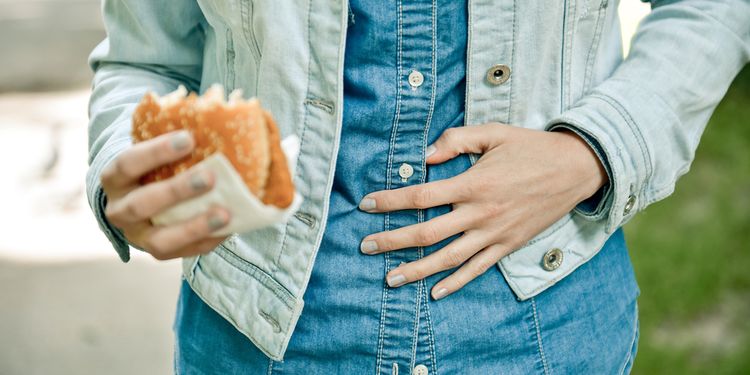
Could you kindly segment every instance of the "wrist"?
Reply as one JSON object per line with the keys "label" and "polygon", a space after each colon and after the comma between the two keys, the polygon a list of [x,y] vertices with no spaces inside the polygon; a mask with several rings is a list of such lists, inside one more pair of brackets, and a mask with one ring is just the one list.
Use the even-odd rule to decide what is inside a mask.
{"label": "wrist", "polygon": [[566,128],[561,128],[554,131],[564,137],[566,146],[564,150],[570,157],[569,167],[572,169],[572,173],[580,183],[578,184],[581,202],[597,193],[600,189],[608,183],[609,179],[605,168],[597,154],[589,144],[580,136],[575,132]]}

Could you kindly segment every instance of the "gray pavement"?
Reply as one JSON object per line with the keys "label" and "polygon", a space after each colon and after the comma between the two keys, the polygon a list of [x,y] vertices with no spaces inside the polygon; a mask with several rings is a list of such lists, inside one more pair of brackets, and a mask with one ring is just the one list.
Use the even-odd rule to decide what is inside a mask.
{"label": "gray pavement", "polygon": [[173,335],[171,330],[180,280],[177,263],[162,264],[136,259],[126,264],[108,258],[74,262],[29,263],[4,260],[0,262],[0,373],[9,375],[86,374],[172,374]]}

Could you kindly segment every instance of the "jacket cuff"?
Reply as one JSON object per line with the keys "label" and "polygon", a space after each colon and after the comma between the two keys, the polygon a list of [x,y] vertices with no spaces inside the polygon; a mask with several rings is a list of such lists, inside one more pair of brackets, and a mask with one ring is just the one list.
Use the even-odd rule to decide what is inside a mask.
{"label": "jacket cuff", "polygon": [[611,167],[601,146],[595,138],[581,129],[573,125],[566,123],[559,123],[549,126],[549,131],[557,131],[565,129],[572,131],[585,141],[594,152],[603,166],[608,177],[608,182],[590,197],[579,203],[573,210],[588,220],[595,221],[601,220],[606,214],[612,202],[612,176]]}
{"label": "jacket cuff", "polygon": [[130,254],[128,242],[122,231],[107,220],[104,211],[107,202],[107,198],[101,186],[100,177],[102,171],[120,152],[130,145],[130,138],[115,141],[105,146],[93,161],[90,166],[86,176],[87,196],[89,205],[93,212],[102,231],[111,243],[122,261],[126,263],[130,260]]}
{"label": "jacket cuff", "polygon": [[[647,205],[639,194],[645,184],[649,162],[649,156],[644,146],[644,141],[633,120],[621,105],[611,97],[601,94],[594,94],[584,98],[574,107],[553,118],[545,127],[546,131],[564,124],[585,135],[584,140],[591,140],[595,150],[605,162],[609,179],[609,195],[602,200],[602,219],[606,218],[607,222],[606,229],[607,233],[611,233],[631,219],[635,213]],[[626,150],[640,150],[633,152],[623,152]]]}

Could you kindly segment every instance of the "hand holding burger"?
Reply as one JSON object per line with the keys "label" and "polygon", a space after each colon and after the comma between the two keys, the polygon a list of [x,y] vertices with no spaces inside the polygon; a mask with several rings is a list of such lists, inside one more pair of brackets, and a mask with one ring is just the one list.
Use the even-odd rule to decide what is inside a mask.
{"label": "hand holding burger", "polygon": [[121,229],[131,244],[146,251],[159,260],[203,254],[212,250],[226,239],[226,235],[216,235],[232,221],[232,202],[220,199],[201,212],[178,222],[154,226],[152,218],[181,206],[190,206],[190,202],[215,193],[217,173],[201,165],[204,160],[220,155],[245,190],[265,205],[280,212],[291,210],[297,201],[290,171],[280,143],[278,130],[270,114],[261,108],[257,99],[242,100],[240,91],[235,91],[226,102],[221,87],[213,86],[201,97],[182,88],[161,98],[152,93],[147,93],[133,112],[132,146],[118,155],[101,173],[102,188],[107,198],[105,215],[111,224]]}

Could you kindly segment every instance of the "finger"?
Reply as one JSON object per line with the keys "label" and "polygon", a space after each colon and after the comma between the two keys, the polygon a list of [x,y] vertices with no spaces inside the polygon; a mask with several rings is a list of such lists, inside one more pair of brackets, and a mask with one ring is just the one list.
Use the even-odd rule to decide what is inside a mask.
{"label": "finger", "polygon": [[135,144],[120,154],[102,170],[101,181],[103,186],[120,187],[135,183],[144,174],[160,166],[179,159],[190,153],[194,146],[195,141],[189,131],[181,130],[164,134]]}
{"label": "finger", "polygon": [[466,262],[456,271],[436,284],[431,290],[431,294],[435,300],[443,298],[459,290],[471,281],[483,274],[503,257],[508,254],[507,247],[501,244],[496,244],[490,246],[479,252]]}
{"label": "finger", "polygon": [[202,194],[210,190],[213,186],[215,181],[212,172],[208,170],[199,170],[188,173],[182,173],[165,180],[152,183],[135,189],[119,200],[107,205],[104,213],[111,222],[121,225],[138,222],[149,218],[169,207],[182,201]]}
{"label": "finger", "polygon": [[421,209],[465,201],[469,196],[466,184],[471,183],[465,180],[461,174],[450,178],[424,184],[414,185],[392,190],[383,190],[366,195],[359,204],[359,208],[367,212],[373,213],[393,211],[407,209]]}
{"label": "finger", "polygon": [[426,153],[430,154],[426,160],[427,164],[438,164],[454,158],[460,154],[472,153],[481,154],[498,144],[502,138],[503,132],[507,130],[508,126],[503,124],[493,123],[489,124],[465,126],[446,129],[441,135],[428,149]]}
{"label": "finger", "polygon": [[458,233],[462,232],[470,226],[474,219],[468,216],[465,209],[460,209],[437,217],[426,222],[407,226],[397,229],[373,234],[364,238],[360,246],[362,252],[368,254],[376,254],[388,251],[419,246],[429,246]]}
{"label": "finger", "polygon": [[187,246],[177,250],[173,254],[173,258],[193,256],[196,255],[203,255],[212,251],[216,249],[221,243],[225,241],[227,237],[223,236],[224,237],[209,237],[205,239],[201,240],[196,243]]}
{"label": "finger", "polygon": [[215,207],[206,212],[196,216],[182,223],[166,226],[160,226],[152,227],[144,237],[145,248],[158,260],[174,258],[178,250],[209,237],[211,233],[225,226],[230,221],[230,214],[225,208]]}
{"label": "finger", "polygon": [[396,287],[408,283],[420,280],[424,278],[442,271],[454,268],[461,265],[486,246],[488,242],[487,236],[482,233],[472,231],[466,233],[443,248],[438,251],[432,253],[425,257],[415,261],[404,264],[390,271],[386,277],[387,283],[392,287]]}

